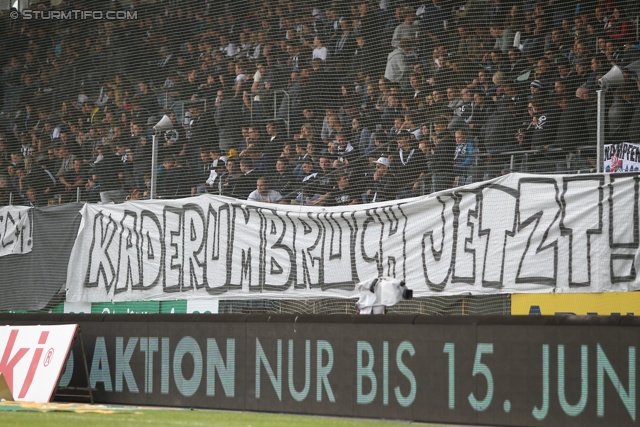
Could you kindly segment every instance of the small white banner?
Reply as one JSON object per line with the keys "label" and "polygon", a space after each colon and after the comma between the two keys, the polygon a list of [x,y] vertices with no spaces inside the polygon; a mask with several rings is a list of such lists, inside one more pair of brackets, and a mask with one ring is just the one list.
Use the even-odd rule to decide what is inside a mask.
{"label": "small white banner", "polygon": [[66,361],[78,324],[70,325],[16,326],[0,326],[0,371],[3,375],[12,393],[14,400],[32,402],[49,402],[60,377],[61,371]]}
{"label": "small white banner", "polygon": [[7,206],[0,208],[0,256],[4,256],[14,254],[25,254],[31,252],[33,245],[33,237],[32,233],[33,229],[32,212],[32,208],[27,207]]}
{"label": "small white banner", "polygon": [[604,171],[608,173],[635,172],[640,171],[640,144],[626,142],[616,144],[604,144]]}

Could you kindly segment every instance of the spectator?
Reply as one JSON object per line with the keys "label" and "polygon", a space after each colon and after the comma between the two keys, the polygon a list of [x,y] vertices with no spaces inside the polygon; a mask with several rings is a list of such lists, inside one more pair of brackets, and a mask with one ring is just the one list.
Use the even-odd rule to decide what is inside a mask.
{"label": "spectator", "polygon": [[292,194],[295,189],[296,183],[295,177],[291,171],[289,161],[284,157],[279,157],[276,162],[275,171],[270,180],[270,187],[279,192],[285,201],[289,202],[293,199]]}
{"label": "spectator", "polygon": [[435,121],[434,125],[435,133],[433,140],[433,144],[431,160],[431,168],[433,173],[432,178],[432,191],[436,192],[451,188],[453,184],[454,174],[453,166],[456,147],[456,143],[447,126],[448,124],[446,118],[442,117]]}
{"label": "spectator", "polygon": [[240,199],[246,199],[249,195],[256,187],[257,175],[259,174],[255,171],[253,161],[247,157],[241,157],[239,163],[241,175],[235,180],[235,184],[231,193],[232,197]]}
{"label": "spectator", "polygon": [[4,69],[3,84],[4,82],[4,100],[2,109],[0,112],[7,115],[14,114],[18,107],[20,100],[22,89],[21,71],[22,69],[18,57],[13,56],[10,60],[8,65]]}
{"label": "spectator", "polygon": [[400,84],[401,86],[405,87],[409,85],[409,78],[410,68],[407,55],[411,50],[411,41],[408,39],[404,39],[399,42],[397,47],[388,55],[384,77],[391,82]]}
{"label": "spectator", "polygon": [[316,35],[314,38],[313,44],[314,48],[312,54],[312,59],[319,59],[323,61],[327,60],[328,53],[327,49],[324,45],[322,36]]}
{"label": "spectator", "polygon": [[335,183],[334,178],[332,174],[333,170],[332,157],[325,154],[319,157],[319,167],[317,171],[309,175],[303,179],[303,183],[308,182],[310,185],[310,190],[309,195],[306,200],[306,204],[311,205],[322,205],[327,201],[329,194]]}
{"label": "spectator", "polygon": [[269,189],[268,181],[266,177],[261,177],[256,181],[257,189],[251,192],[247,198],[248,201],[268,203],[280,203],[282,200],[282,196],[279,192],[275,190]]}
{"label": "spectator", "polygon": [[221,195],[223,194],[223,182],[226,172],[226,163],[224,158],[220,157],[220,158],[213,160],[210,167],[209,175],[204,184],[203,192]]}
{"label": "spectator", "polygon": [[209,149],[203,147],[200,151],[200,162],[199,166],[194,171],[193,184],[191,188],[191,195],[199,195],[204,194],[206,190],[205,186],[210,177],[212,171],[214,170],[211,158],[209,153]]}
{"label": "spectator", "polygon": [[215,123],[219,131],[218,140],[220,150],[225,153],[232,149],[238,149],[241,135],[241,122],[237,119],[241,114],[241,100],[233,96],[232,92],[228,90],[221,93],[219,104],[215,113]]}
{"label": "spectator", "polygon": [[407,130],[402,130],[396,136],[396,140],[398,148],[397,152],[393,155],[392,168],[392,172],[396,180],[398,191],[398,198],[404,198],[418,195],[422,192],[423,180],[428,170],[425,156],[416,146],[416,141],[414,135]]}
{"label": "spectator", "polygon": [[409,7],[404,7],[402,10],[403,21],[395,28],[391,43],[392,47],[397,49],[401,44],[401,40],[416,39],[417,27],[414,27],[413,22],[416,17],[415,11]]}
{"label": "spectator", "polygon": [[626,83],[616,90],[613,103],[610,107],[608,113],[609,130],[606,139],[608,143],[614,143],[628,142],[630,139],[629,128],[629,124],[634,114],[635,107],[638,103],[638,99],[637,90],[634,84],[630,83]]}
{"label": "spectator", "polygon": [[[145,193],[145,176],[150,170],[152,126],[164,112],[171,117],[179,138],[160,139],[160,159],[176,156],[171,175],[180,178],[201,170],[200,148],[214,146],[226,155],[232,150],[246,150],[240,129],[255,126],[259,132],[268,116],[278,118],[278,134],[267,131],[268,136],[242,154],[251,157],[259,174],[276,174],[275,160],[284,146],[291,130],[308,123],[312,130],[302,132],[299,160],[306,156],[317,162],[319,152],[342,133],[354,148],[338,166],[345,169],[359,192],[361,176],[373,177],[374,170],[363,173],[367,163],[389,155],[392,171],[399,167],[397,153],[388,153],[384,141],[403,129],[414,131],[426,122],[428,134],[434,122],[444,113],[452,130],[465,129],[479,152],[489,151],[495,167],[487,177],[506,171],[503,152],[536,144],[543,134],[525,117],[526,107],[516,86],[530,87],[532,101],[548,119],[557,117],[547,148],[556,145],[573,155],[576,145],[595,144],[595,102],[572,97],[577,88],[586,97],[613,64],[629,64],[640,55],[629,42],[630,22],[620,4],[582,8],[576,17],[572,5],[556,1],[551,8],[539,2],[530,8],[499,2],[468,2],[453,14],[448,1],[428,0],[416,10],[417,3],[395,5],[396,14],[381,15],[364,1],[351,8],[334,1],[323,10],[300,7],[293,2],[253,9],[237,5],[228,11],[216,7],[215,20],[185,7],[162,8],[168,19],[148,10],[144,20],[120,22],[118,26],[101,24],[94,38],[80,22],[66,22],[66,31],[56,33],[56,45],[48,50],[50,32],[43,21],[22,21],[19,31],[9,31],[3,40],[7,56],[2,56],[2,130],[7,130],[5,155],[22,152],[17,162],[40,158],[50,173],[57,174],[62,163],[51,143],[60,141],[90,169],[94,161],[98,173],[111,161],[111,147],[117,145],[124,161],[118,187],[127,193],[131,185]],[[607,108],[606,139],[634,139],[634,120],[626,113],[639,111],[634,87],[629,97],[622,88]],[[181,107],[170,105],[171,101],[210,98],[206,111],[187,106],[192,116],[186,120]],[[110,187],[109,181],[95,173],[87,199]],[[399,55],[385,56],[404,41],[413,45]],[[176,180],[171,197],[185,194],[183,180]],[[539,102],[538,96],[555,88],[556,97]],[[547,149],[532,160],[544,162],[551,152]],[[42,186],[33,186],[39,204]],[[324,130],[319,112],[327,112]],[[346,87],[347,97],[340,97],[340,86]],[[515,47],[511,33],[521,36]],[[422,146],[431,156],[431,143]],[[469,76],[477,65],[477,78]],[[256,65],[256,73],[246,73]],[[130,127],[132,120],[140,129]]]}
{"label": "spectator", "polygon": [[454,186],[461,186],[471,184],[473,177],[473,165],[475,158],[475,149],[473,141],[469,139],[466,130],[460,129],[455,131],[455,135],[456,147],[454,157],[453,172],[455,176]]}
{"label": "spectator", "polygon": [[390,172],[391,163],[388,157],[380,157],[374,162],[375,170],[373,173],[372,178],[366,185],[366,190],[362,195],[362,199],[363,203],[369,203],[386,201],[396,199],[395,181]]}
{"label": "spectator", "polygon": [[[64,187],[64,191],[61,196],[64,203],[74,200],[78,202],[85,200],[84,191],[88,178],[88,172],[81,158],[75,158],[73,161],[73,168],[65,173],[63,176],[59,177],[60,184]],[[78,196],[78,188],[80,192]]]}

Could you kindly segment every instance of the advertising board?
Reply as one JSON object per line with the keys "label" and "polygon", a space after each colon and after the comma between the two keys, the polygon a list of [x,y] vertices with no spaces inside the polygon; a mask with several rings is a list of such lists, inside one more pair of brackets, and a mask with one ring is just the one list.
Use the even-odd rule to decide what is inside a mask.
{"label": "advertising board", "polygon": [[32,402],[48,402],[52,396],[65,363],[72,342],[76,332],[77,325],[58,325],[34,326],[16,325],[0,326],[0,371],[10,390],[14,400]]}
{"label": "advertising board", "polygon": [[[59,315],[59,319],[81,323],[95,400],[101,403],[174,406],[410,420],[445,423],[526,426],[554,425],[573,426],[637,426],[637,348],[640,343],[639,322],[632,318],[519,316],[515,317],[353,316],[223,315],[114,315],[107,316],[83,315]],[[85,379],[77,347],[60,384],[67,387]],[[13,316],[27,322],[30,315]]]}

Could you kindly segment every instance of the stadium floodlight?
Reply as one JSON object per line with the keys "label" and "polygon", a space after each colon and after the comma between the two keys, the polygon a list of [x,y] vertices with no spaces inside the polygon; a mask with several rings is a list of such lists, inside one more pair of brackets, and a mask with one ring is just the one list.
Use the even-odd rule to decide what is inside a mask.
{"label": "stadium floodlight", "polygon": [[391,306],[403,300],[413,299],[413,290],[409,289],[405,286],[405,281],[387,277],[377,277],[359,283],[355,286],[360,295],[359,299],[355,306],[360,314],[384,314],[387,307]]}
{"label": "stadium floodlight", "polygon": [[167,132],[173,128],[173,123],[169,117],[165,114],[157,124],[153,126],[152,147],[151,165],[150,182],[150,199],[153,200],[156,194],[157,176],[157,167],[158,145],[158,135],[163,132]]}

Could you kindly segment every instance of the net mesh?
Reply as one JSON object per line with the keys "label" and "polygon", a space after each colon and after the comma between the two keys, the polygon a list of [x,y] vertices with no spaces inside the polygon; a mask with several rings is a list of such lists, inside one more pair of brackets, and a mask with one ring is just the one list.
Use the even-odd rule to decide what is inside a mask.
{"label": "net mesh", "polygon": [[[595,91],[601,86],[607,88],[604,134],[610,169],[638,170],[633,163],[620,163],[616,143],[640,143],[638,77],[638,18],[640,7],[638,1],[403,1],[254,0],[246,1],[103,1],[19,2],[19,10],[0,11],[0,203],[40,207],[71,202],[102,203],[154,197],[168,199],[211,193],[246,199],[326,206],[407,198],[484,180],[514,171],[537,173],[582,173],[596,170],[597,112]],[[509,296],[422,299],[398,304],[392,312],[448,313],[508,313]],[[352,312],[355,301],[222,301],[220,312]],[[154,133],[158,136],[157,170],[152,147]],[[267,177],[260,192],[258,177]]]}

